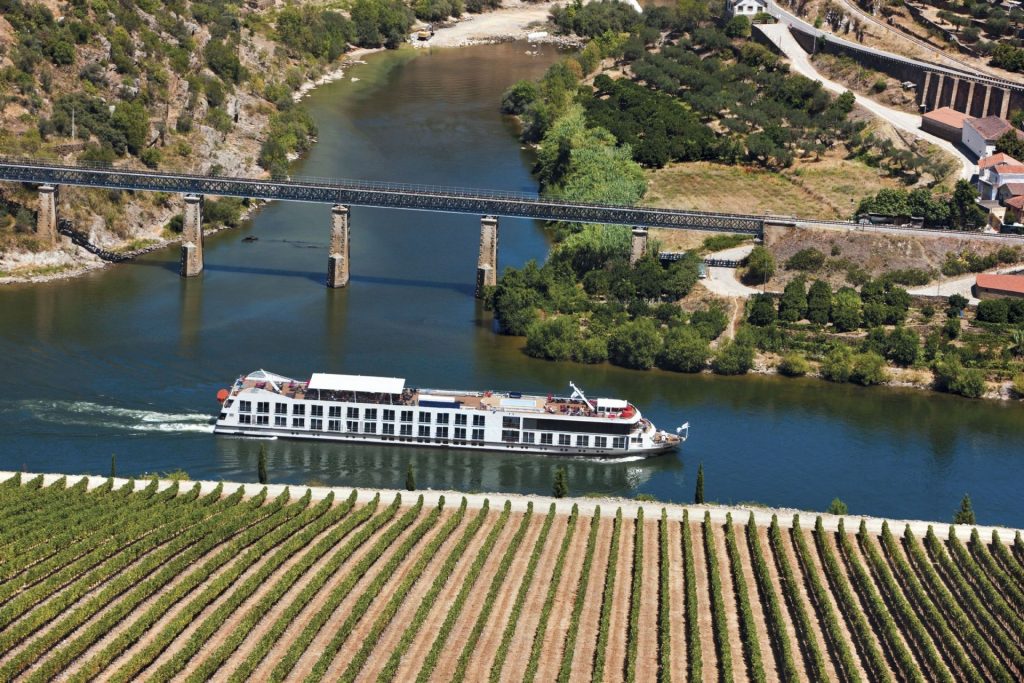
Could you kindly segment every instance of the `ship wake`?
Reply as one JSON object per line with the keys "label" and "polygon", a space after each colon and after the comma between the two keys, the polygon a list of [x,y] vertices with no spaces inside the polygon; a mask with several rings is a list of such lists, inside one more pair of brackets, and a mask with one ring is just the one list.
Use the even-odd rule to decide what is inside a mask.
{"label": "ship wake", "polygon": [[210,415],[202,413],[168,413],[151,410],[126,408],[85,401],[20,401],[11,406],[16,410],[23,411],[42,421],[68,425],[85,426],[137,432],[186,432],[213,433]]}

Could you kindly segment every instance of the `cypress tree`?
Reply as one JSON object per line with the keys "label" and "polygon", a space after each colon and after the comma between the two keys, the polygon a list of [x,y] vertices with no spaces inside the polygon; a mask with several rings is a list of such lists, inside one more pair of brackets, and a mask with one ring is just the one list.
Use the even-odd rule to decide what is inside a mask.
{"label": "cypress tree", "polygon": [[704,481],[703,464],[700,462],[698,469],[694,499],[695,504],[702,504],[705,502],[704,495]]}
{"label": "cypress tree", "polygon": [[553,496],[557,498],[562,498],[567,496],[569,491],[567,472],[565,467],[558,467],[555,471],[553,486]]}
{"label": "cypress tree", "polygon": [[953,520],[954,524],[968,524],[972,525],[976,524],[976,520],[969,495],[965,494],[955,515]]}
{"label": "cypress tree", "polygon": [[116,477],[116,454],[111,454],[110,473],[110,477],[112,478]]}
{"label": "cypress tree", "polygon": [[265,445],[261,444],[259,453],[258,466],[258,479],[260,484],[266,485],[269,481],[267,469],[267,458]]}
{"label": "cypress tree", "polygon": [[411,491],[416,491],[416,483],[413,468],[411,462],[407,464],[405,484],[406,490]]}

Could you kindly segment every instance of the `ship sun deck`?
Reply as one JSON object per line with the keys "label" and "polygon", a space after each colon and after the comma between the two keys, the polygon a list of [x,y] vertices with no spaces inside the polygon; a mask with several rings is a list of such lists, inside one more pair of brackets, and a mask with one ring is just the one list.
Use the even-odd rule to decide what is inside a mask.
{"label": "ship sun deck", "polygon": [[234,387],[234,394],[247,389],[260,389],[295,400],[313,400],[401,406],[448,407],[459,409],[498,412],[532,413],[596,418],[617,417],[630,418],[636,410],[626,402],[615,399],[582,400],[574,397],[539,396],[512,392],[470,392],[409,388],[404,386],[404,379],[394,378],[315,373],[309,381],[299,381],[262,371],[238,378]]}

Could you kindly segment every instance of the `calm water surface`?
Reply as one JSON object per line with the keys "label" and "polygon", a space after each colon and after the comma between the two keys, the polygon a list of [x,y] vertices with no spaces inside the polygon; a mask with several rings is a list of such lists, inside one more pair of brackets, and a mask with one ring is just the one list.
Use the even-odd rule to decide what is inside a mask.
{"label": "calm water surface", "polygon": [[[479,224],[476,217],[352,208],[352,285],[336,292],[323,287],[330,216],[326,205],[269,204],[246,227],[208,240],[205,274],[187,282],[177,277],[177,249],[67,282],[0,289],[0,354],[6,388],[0,399],[0,468],[105,473],[114,452],[122,475],[183,468],[194,477],[255,480],[258,446],[266,442],[274,481],[300,483],[313,479],[340,485],[401,486],[410,459],[422,487],[547,493],[555,464],[567,464],[572,490],[630,496],[643,492],[674,502],[691,499],[697,462],[705,463],[707,497],[724,502],[750,501],[822,510],[837,495],[854,511],[946,520],[965,491],[971,492],[980,521],[1024,526],[1024,410],[1015,407],[905,391],[868,390],[801,380],[696,377],[541,362],[523,356],[519,340],[498,337],[472,295]],[[644,461],[607,463],[493,454],[215,438],[210,432],[216,391],[241,374],[260,367],[299,378],[321,371],[403,376],[417,386],[563,391],[571,379],[594,395],[628,396],[664,429],[690,420],[693,434],[680,453]],[[517,79],[538,77],[557,55],[549,48],[532,57],[522,43],[419,54],[378,54],[346,76],[358,78],[320,88],[307,101],[320,126],[320,141],[294,173],[531,191],[530,160],[496,109],[502,90]],[[542,228],[530,221],[502,219],[499,261],[506,266],[544,257],[548,245]]]}

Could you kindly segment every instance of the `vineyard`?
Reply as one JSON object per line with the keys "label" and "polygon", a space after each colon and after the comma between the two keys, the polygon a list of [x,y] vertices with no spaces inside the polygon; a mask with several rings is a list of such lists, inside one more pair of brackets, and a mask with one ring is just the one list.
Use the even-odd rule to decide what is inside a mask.
{"label": "vineyard", "polygon": [[1019,534],[984,537],[975,529],[889,527],[870,532],[862,520],[825,524],[820,517],[760,520],[737,510],[718,522],[705,509],[625,505],[620,509],[552,503],[517,505],[495,498],[491,503],[412,492],[365,494],[229,485],[63,478],[17,475],[0,482],[0,681],[286,681],[687,681],[1018,681],[1024,679],[1024,542]]}

